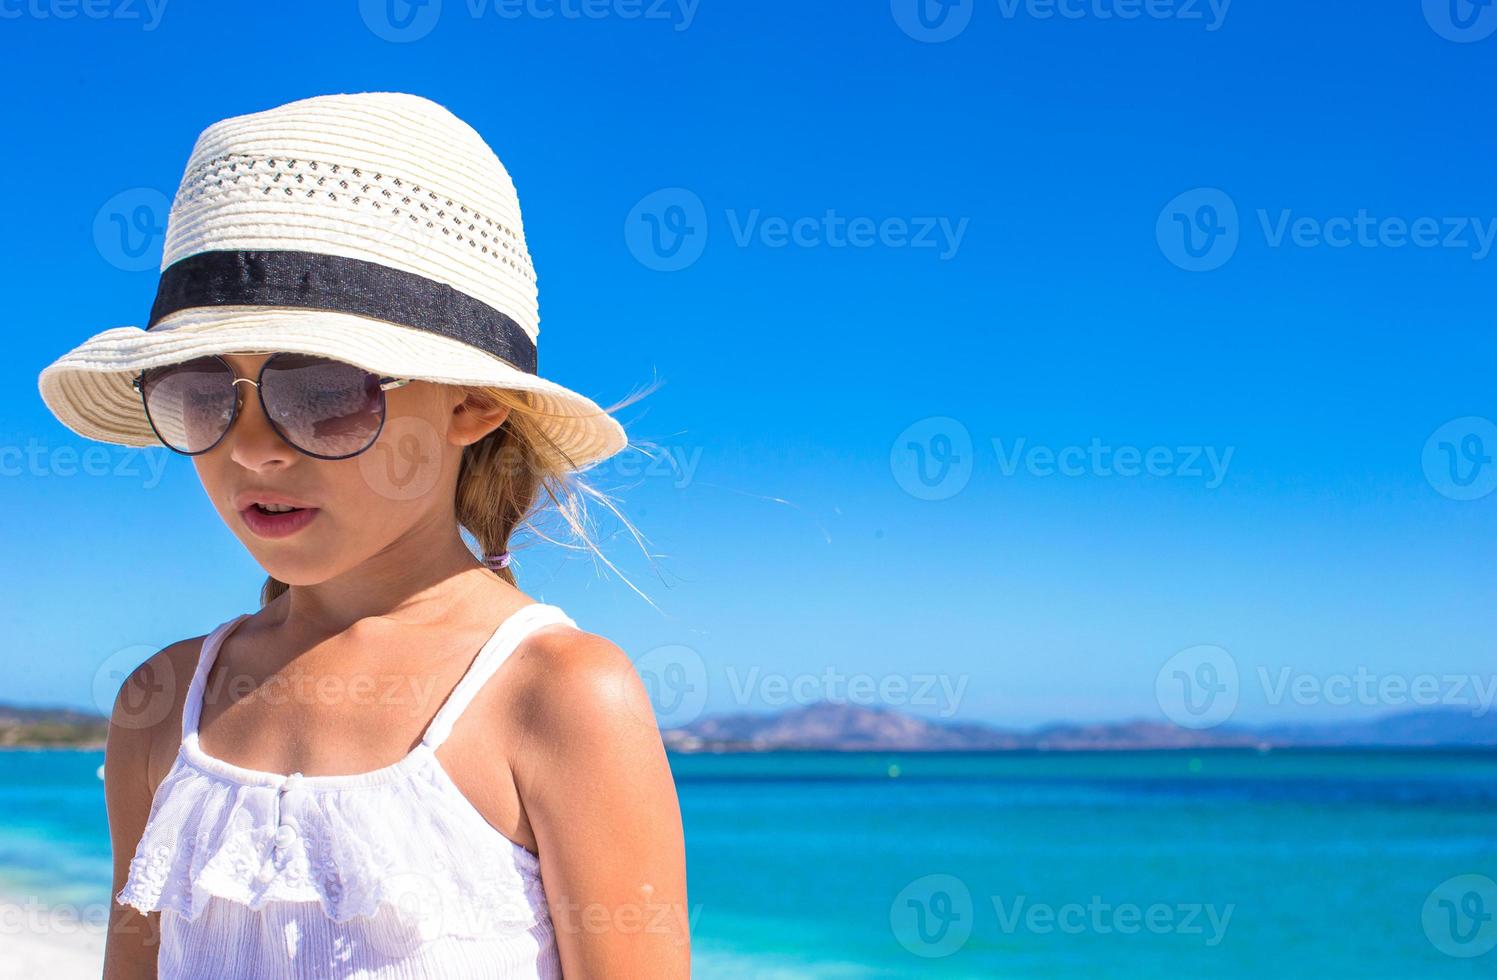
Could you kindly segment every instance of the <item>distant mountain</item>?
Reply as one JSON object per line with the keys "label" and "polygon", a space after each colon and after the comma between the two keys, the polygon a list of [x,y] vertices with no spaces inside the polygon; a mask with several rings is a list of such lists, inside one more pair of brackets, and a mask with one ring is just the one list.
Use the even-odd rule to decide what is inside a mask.
{"label": "distant mountain", "polygon": [[737,714],[707,718],[682,728],[663,731],[668,747],[684,747],[693,740],[712,746],[726,745],[751,749],[772,748],[809,748],[851,750],[911,747],[957,750],[1018,748],[1017,737],[1012,733],[979,724],[938,724],[886,708],[856,706],[831,702],[820,702],[774,714]]}
{"label": "distant mountain", "polygon": [[[1245,747],[1256,748],[1352,748],[1497,747],[1497,712],[1478,717],[1463,709],[1423,709],[1391,714],[1368,720],[1291,725],[1227,726],[1194,731],[1163,722],[1141,720],[1082,724],[1063,723],[1022,730],[969,722],[943,722],[917,717],[889,708],[823,701],[774,713],[738,713],[704,718],[686,726],[661,731],[667,748],[679,752],[792,750],[1009,751],[1019,750],[1104,751]],[[0,747],[102,748],[109,723],[103,715],[66,708],[32,708],[0,704]]]}
{"label": "distant mountain", "polygon": [[1030,730],[1007,729],[976,723],[945,723],[918,718],[889,708],[823,701],[770,714],[742,713],[710,717],[661,733],[668,749],[684,752],[703,751],[831,750],[976,751],[1015,750],[1096,751],[1244,747],[1497,747],[1497,715],[1477,717],[1458,709],[1427,709],[1390,715],[1368,721],[1289,726],[1227,726],[1198,730],[1152,721],[1049,725]]}
{"label": "distant mountain", "polygon": [[102,715],[66,708],[35,708],[0,704],[0,747],[44,747],[103,748],[108,726],[108,719]]}
{"label": "distant mountain", "polygon": [[1471,712],[1458,709],[1426,709],[1392,714],[1365,721],[1326,725],[1268,726],[1260,729],[1264,736],[1278,742],[1309,746],[1391,746],[1412,747],[1435,746],[1497,746],[1497,712],[1475,717]]}

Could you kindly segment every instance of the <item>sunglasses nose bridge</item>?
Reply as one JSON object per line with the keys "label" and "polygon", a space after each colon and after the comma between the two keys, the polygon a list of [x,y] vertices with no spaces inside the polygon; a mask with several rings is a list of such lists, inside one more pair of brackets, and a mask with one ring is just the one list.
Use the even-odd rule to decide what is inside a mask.
{"label": "sunglasses nose bridge", "polygon": [[236,415],[243,410],[244,405],[240,390],[236,387],[240,382],[244,382],[254,386],[257,390],[261,387],[259,383],[256,379],[235,376],[231,381],[231,389],[235,394],[235,413]]}

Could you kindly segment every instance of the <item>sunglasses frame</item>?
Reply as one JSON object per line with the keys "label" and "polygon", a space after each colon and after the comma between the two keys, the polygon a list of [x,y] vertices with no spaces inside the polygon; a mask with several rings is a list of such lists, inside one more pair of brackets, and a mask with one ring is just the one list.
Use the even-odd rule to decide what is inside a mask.
{"label": "sunglasses frame", "polygon": [[[214,449],[231,430],[239,414],[242,401],[237,384],[242,381],[254,384],[266,420],[282,441],[299,453],[316,459],[332,461],[353,458],[365,452],[377,442],[386,419],[387,403],[384,393],[407,384],[415,379],[389,376],[378,377],[380,396],[380,423],[369,443],[358,451],[340,456],[325,456],[308,451],[292,442],[276,423],[265,404],[262,385],[264,372],[281,354],[296,354],[300,352],[278,351],[265,360],[254,379],[239,376],[233,367],[220,354],[204,355],[220,362],[232,377],[231,385],[236,395],[230,417],[223,431],[213,444],[202,450],[190,452],[175,448],[162,437],[151,416],[144,389],[145,369],[131,380],[131,387],[140,394],[143,408],[153,432],[163,446],[180,455],[189,456],[201,455]],[[320,355],[304,355],[335,361]]]}

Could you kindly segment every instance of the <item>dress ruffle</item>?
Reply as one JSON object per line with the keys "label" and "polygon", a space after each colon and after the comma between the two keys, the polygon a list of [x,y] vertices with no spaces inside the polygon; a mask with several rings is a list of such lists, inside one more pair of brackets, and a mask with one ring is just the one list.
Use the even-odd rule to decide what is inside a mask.
{"label": "dress ruffle", "polygon": [[184,748],[156,793],[148,823],[116,900],[144,912],[169,910],[194,921],[215,897],[258,910],[273,902],[317,902],[334,922],[390,914],[424,935],[485,937],[526,932],[548,913],[536,857],[495,830],[458,789],[423,742],[400,778],[353,786],[318,786],[314,777],[294,786],[250,785],[194,765]]}

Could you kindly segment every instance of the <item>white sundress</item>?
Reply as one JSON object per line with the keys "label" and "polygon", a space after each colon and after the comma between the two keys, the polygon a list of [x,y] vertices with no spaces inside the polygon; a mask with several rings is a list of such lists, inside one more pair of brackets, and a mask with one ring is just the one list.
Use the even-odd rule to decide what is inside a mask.
{"label": "white sundress", "polygon": [[524,637],[544,624],[576,625],[558,606],[532,602],[500,624],[427,728],[419,745],[401,761],[372,772],[329,776],[282,775],[239,767],[206,754],[199,745],[198,729],[207,677],[225,638],[249,613],[223,623],[205,638],[183,708],[181,745],[175,762],[155,793],[149,819],[116,902],[160,914],[159,977],[178,978],[556,978],[562,974],[537,857],[496,830],[457,787],[434,755],[464,709]]}

